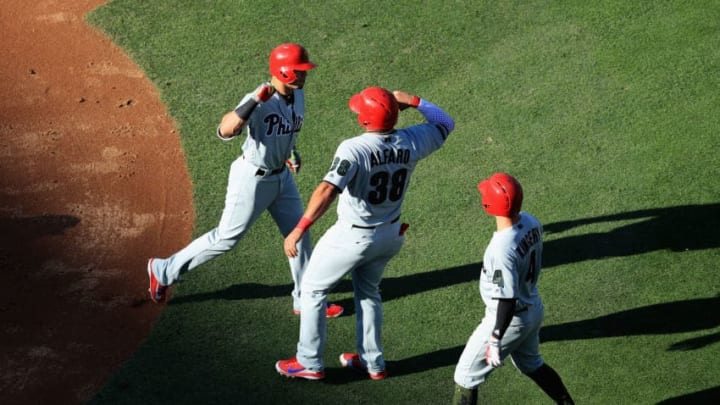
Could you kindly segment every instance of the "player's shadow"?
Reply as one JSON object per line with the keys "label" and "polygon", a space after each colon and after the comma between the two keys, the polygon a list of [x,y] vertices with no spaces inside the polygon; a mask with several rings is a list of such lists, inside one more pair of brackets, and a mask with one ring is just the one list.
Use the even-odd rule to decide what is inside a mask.
{"label": "player's shadow", "polygon": [[[395,277],[387,277],[383,279],[381,286],[383,301],[385,302],[437,288],[447,287],[465,282],[478,280],[481,267],[480,262],[438,270]],[[257,283],[243,283],[230,286],[222,290],[173,298],[170,303],[174,305],[209,300],[231,300],[258,299],[289,296],[292,289],[292,284],[278,285],[265,285]],[[352,298],[334,299],[333,294],[353,292],[351,280],[346,278],[340,281],[329,295],[329,301],[342,305],[345,309],[344,317],[354,314],[354,302]]]}
{"label": "player's shadow", "polygon": [[80,221],[78,217],[67,215],[41,215],[43,216],[23,217],[0,217],[0,246],[12,248],[24,248],[31,241],[47,235],[62,235],[66,229],[76,226]]}
{"label": "player's shadow", "polygon": [[[670,302],[638,308],[591,319],[541,327],[540,335],[541,342],[627,336],[633,335],[668,334],[707,330],[720,326],[720,312],[714,310],[720,303],[719,297]],[[406,375],[456,364],[465,346],[461,345],[418,355],[398,360],[387,360],[386,364],[392,376]],[[720,342],[720,332],[697,338],[690,339],[674,343],[667,350],[694,350]],[[691,394],[700,397],[718,392],[711,389],[709,393]]]}
{"label": "player's shadow", "polygon": [[[635,255],[660,250],[669,250],[675,252],[720,248],[720,233],[716,231],[720,223],[720,204],[716,204],[690,205],[641,210],[582,219],[551,223],[544,226],[545,236],[543,259],[543,267],[548,268],[588,260]],[[555,239],[553,234],[560,233],[576,227],[592,224],[614,222],[630,222],[619,226],[608,232],[590,233],[579,235],[562,237]]]}
{"label": "player's shadow", "polygon": [[717,404],[720,397],[720,385],[712,388],[667,399],[657,403],[657,405],[678,405],[691,404],[695,405],[712,404]]}
{"label": "player's shadow", "polygon": [[[663,335],[708,330],[720,326],[720,311],[716,311],[720,303],[720,296],[715,297],[669,302],[636,308],[594,318],[541,327],[540,335],[541,342],[629,336],[636,335]],[[720,332],[678,342],[670,346],[667,350],[692,350],[701,348],[720,341]]]}
{"label": "player's shadow", "polygon": [[[648,209],[595,217],[551,223],[543,226],[547,235],[544,247],[543,264],[545,269],[567,264],[610,257],[630,256],[658,250],[669,250],[677,252],[715,248],[720,247],[720,233],[716,231],[720,216],[720,204],[707,204]],[[383,300],[387,302],[395,299],[468,282],[477,282],[482,263],[475,263],[395,277],[385,277],[381,285]],[[219,291],[174,298],[170,304],[175,304],[216,299],[230,300],[257,299],[287,296],[292,289],[292,285],[265,285],[257,283],[242,283]],[[605,222],[622,224],[609,231],[569,236],[555,235],[577,227]],[[351,280],[343,279],[330,294],[330,300],[345,306],[346,316],[354,314],[354,304],[351,298],[335,301],[331,294],[352,292]]]}
{"label": "player's shadow", "polygon": [[387,360],[386,364],[390,377],[413,374],[420,372],[424,372],[430,369],[439,368],[450,366],[457,364],[458,360],[464,349],[464,345],[459,345],[454,347],[438,350],[430,353],[426,353],[398,360]]}

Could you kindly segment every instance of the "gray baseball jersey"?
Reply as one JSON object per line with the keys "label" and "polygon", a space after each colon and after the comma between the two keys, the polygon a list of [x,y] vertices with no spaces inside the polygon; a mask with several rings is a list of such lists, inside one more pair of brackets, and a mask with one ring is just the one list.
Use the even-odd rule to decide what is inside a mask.
{"label": "gray baseball jersey", "polygon": [[[248,134],[242,146],[243,154],[232,163],[228,179],[224,210],[218,226],[195,240],[187,246],[167,259],[154,259],[152,265],[155,276],[164,285],[171,285],[185,273],[233,248],[265,210],[269,212],[284,237],[292,231],[303,213],[303,204],[292,174],[285,167],[303,124],[305,113],[304,91],[297,88],[289,98],[275,92],[267,101],[256,107],[245,124]],[[289,259],[294,288],[292,292],[294,310],[300,310],[300,281],[311,252],[311,241],[309,231],[303,237],[298,245],[300,253],[297,257]],[[242,104],[257,91],[246,94],[238,105]]]}
{"label": "gray baseball jersey", "polygon": [[368,133],[346,140],[339,145],[331,167],[324,180],[344,191],[340,194],[337,210],[339,219],[361,226],[373,226],[391,221],[399,216],[411,175],[418,161],[441,147],[444,141],[443,133],[433,124],[422,124],[398,130],[391,134],[382,136],[372,133]]}
{"label": "gray baseball jersey", "polygon": [[325,320],[322,314],[328,292],[348,273],[352,275],[358,336],[356,349],[369,372],[376,373],[385,369],[381,340],[382,320],[382,304],[379,287],[386,265],[401,249],[404,239],[400,232],[401,224],[398,219],[411,176],[418,161],[440,148],[455,124],[444,111],[423,99],[417,111],[424,115],[428,123],[400,129],[388,134],[366,133],[344,141],[337,148],[331,167],[323,180],[342,190],[337,205],[338,220],[319,240],[314,249],[301,285],[301,303],[303,309],[296,357],[303,366],[311,370],[323,370],[323,355],[326,339]]}
{"label": "gray baseball jersey", "polygon": [[[246,125],[248,129],[248,134],[242,147],[243,154],[248,161],[258,167],[271,170],[283,167],[290,154],[302,127],[305,114],[304,90],[297,88],[288,99],[278,93],[273,94],[270,100],[257,106]],[[242,105],[246,100],[252,97],[253,93],[248,93],[238,105]]]}
{"label": "gray baseball jersey", "polygon": [[455,369],[454,380],[458,385],[468,389],[473,389],[483,382],[493,368],[486,364],[484,354],[493,328],[496,322],[498,299],[517,299],[516,311],[505,334],[500,342],[500,353],[502,358],[510,356],[514,365],[522,372],[527,373],[534,371],[544,363],[539,351],[539,332],[544,316],[544,308],[537,287],[537,283],[541,267],[542,253],[542,226],[536,218],[525,212],[521,212],[519,221],[511,227],[495,233],[485,251],[480,279],[480,291],[485,307],[485,315],[468,340]]}
{"label": "gray baseball jersey", "polygon": [[516,311],[539,303],[540,299],[537,288],[537,281],[541,267],[542,251],[542,226],[536,218],[525,212],[520,212],[520,220],[514,226],[495,233],[485,251],[483,259],[483,267],[480,279],[480,292],[487,310],[496,312],[499,299],[517,299]]}

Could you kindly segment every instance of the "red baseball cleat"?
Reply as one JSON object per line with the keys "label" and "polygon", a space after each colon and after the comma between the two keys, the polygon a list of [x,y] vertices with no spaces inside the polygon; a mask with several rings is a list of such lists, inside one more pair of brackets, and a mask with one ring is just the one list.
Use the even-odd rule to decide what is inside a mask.
{"label": "red baseball cleat", "polygon": [[357,372],[362,373],[367,373],[371,379],[376,380],[380,380],[386,378],[388,374],[386,370],[383,370],[376,373],[369,372],[366,366],[362,362],[358,354],[354,353],[342,353],[339,358],[340,362],[343,367],[349,368]]}
{"label": "red baseball cleat", "polygon": [[310,371],[300,364],[294,356],[293,358],[277,361],[275,367],[278,373],[287,377],[292,378],[298,377],[310,380],[319,380],[324,378],[324,371]]}
{"label": "red baseball cleat", "polygon": [[[341,306],[336,304],[328,304],[326,307],[326,318],[336,318],[342,315],[345,309]],[[293,309],[294,314],[296,315],[300,315],[301,311],[297,309]]]}
{"label": "red baseball cleat", "polygon": [[165,298],[165,293],[167,289],[167,286],[162,285],[157,279],[154,274],[152,264],[154,259],[148,259],[147,269],[149,280],[149,291],[151,298],[155,303],[159,303],[164,302]]}

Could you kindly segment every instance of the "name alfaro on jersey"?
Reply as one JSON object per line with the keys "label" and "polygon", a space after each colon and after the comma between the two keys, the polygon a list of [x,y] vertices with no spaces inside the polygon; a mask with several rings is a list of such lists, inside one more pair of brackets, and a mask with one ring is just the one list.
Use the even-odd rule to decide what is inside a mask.
{"label": "name alfaro on jersey", "polygon": [[400,149],[387,149],[377,150],[372,152],[370,158],[371,168],[380,165],[394,163],[400,163],[407,164],[410,159],[410,149],[398,148]]}

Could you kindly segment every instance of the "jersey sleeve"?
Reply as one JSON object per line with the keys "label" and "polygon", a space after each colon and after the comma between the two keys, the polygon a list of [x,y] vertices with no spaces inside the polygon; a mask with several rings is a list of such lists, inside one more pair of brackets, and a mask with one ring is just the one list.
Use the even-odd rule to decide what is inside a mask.
{"label": "jersey sleeve", "polygon": [[445,133],[441,128],[441,127],[431,123],[426,123],[405,128],[399,131],[403,133],[399,135],[406,137],[417,155],[418,159],[424,158],[440,148],[444,143],[446,138]]}
{"label": "jersey sleeve", "polygon": [[515,260],[512,255],[504,254],[490,256],[485,264],[487,281],[486,285],[489,289],[488,294],[492,299],[512,299],[517,298],[518,291],[517,276],[517,272],[515,269]]}
{"label": "jersey sleeve", "polygon": [[358,167],[358,161],[356,157],[349,148],[347,140],[340,144],[335,154],[330,168],[323,180],[334,185],[340,190],[344,190],[357,171]]}
{"label": "jersey sleeve", "polygon": [[430,102],[424,99],[422,99],[417,109],[425,118],[427,122],[435,125],[440,129],[443,134],[443,138],[447,138],[449,134],[454,128],[455,124],[453,118],[441,108]]}

